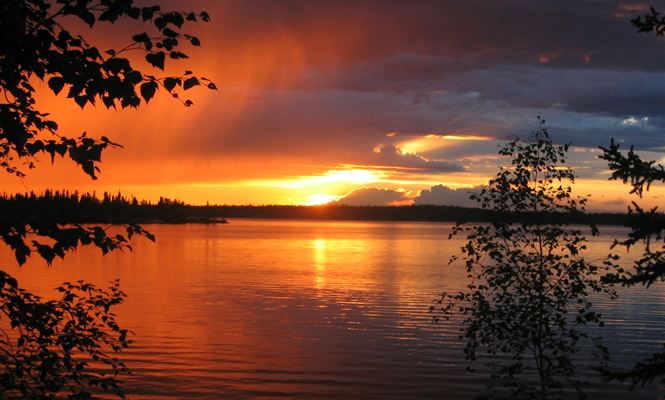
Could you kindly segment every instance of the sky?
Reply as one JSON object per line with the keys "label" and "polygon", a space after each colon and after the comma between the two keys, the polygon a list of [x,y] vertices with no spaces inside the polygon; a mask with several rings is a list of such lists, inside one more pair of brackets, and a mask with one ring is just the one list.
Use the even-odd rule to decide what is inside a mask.
{"label": "sky", "polygon": [[[5,192],[41,191],[46,188],[117,193],[153,201],[162,196],[195,204],[314,204],[331,201],[341,204],[374,205],[440,204],[471,205],[468,192],[487,183],[508,160],[497,152],[511,135],[526,138],[537,128],[540,115],[555,143],[572,143],[568,164],[576,171],[575,193],[590,196],[589,210],[622,210],[637,197],[629,195],[629,186],[608,179],[610,172],[599,156],[598,146],[608,146],[612,137],[625,149],[633,147],[646,159],[663,161],[665,145],[665,38],[638,32],[629,21],[652,6],[665,11],[665,2],[560,0],[366,1],[254,1],[159,1],[163,10],[208,11],[212,21],[184,25],[183,31],[199,37],[202,47],[182,46],[191,59],[171,63],[165,72],[178,75],[188,69],[215,82],[218,91],[195,88],[185,92],[195,105],[187,108],[164,93],[135,110],[106,110],[103,106],[80,108],[62,94],[55,96],[39,81],[38,109],[51,114],[65,136],[105,136],[125,147],[104,152],[99,179],[94,182],[69,160],[57,160],[52,167],[47,156],[22,180],[8,176],[0,177]],[[71,29],[102,49],[124,47],[134,34],[155,29],[147,24],[121,23],[90,28],[74,24]],[[655,185],[641,204],[657,205],[665,192]],[[161,73],[139,59],[135,67],[153,75]]]}

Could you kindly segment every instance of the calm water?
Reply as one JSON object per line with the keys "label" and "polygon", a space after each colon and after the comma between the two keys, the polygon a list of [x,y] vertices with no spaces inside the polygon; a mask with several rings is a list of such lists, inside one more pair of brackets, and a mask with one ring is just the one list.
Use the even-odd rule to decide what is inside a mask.
{"label": "calm water", "polygon": [[[49,268],[36,260],[21,268],[8,268],[24,287],[49,297],[50,289],[65,281],[83,279],[101,285],[118,277],[129,298],[117,311],[122,327],[135,331],[135,343],[122,357],[134,372],[125,385],[130,399],[307,398],[363,398],[386,399],[425,398],[468,399],[483,392],[484,375],[466,373],[455,323],[432,324],[428,308],[440,292],[464,287],[466,275],[462,268],[448,265],[448,259],[462,245],[460,240],[447,241],[450,223],[336,222],[270,220],[234,220],[228,225],[165,225],[143,226],[158,236],[155,244],[141,238],[133,241],[134,251],[102,256],[98,249],[84,248]],[[665,321],[662,284],[649,290],[632,289],[619,300],[610,304],[601,299],[595,305],[602,309],[608,323],[602,333],[617,350],[612,357],[620,365],[632,366],[632,360],[660,349]],[[664,387],[658,385],[628,393],[625,386],[594,383],[589,398],[657,399]],[[605,255],[613,238],[626,232],[618,228],[603,228],[604,236],[594,239],[587,258]],[[583,368],[579,374],[595,381],[595,374]],[[13,265],[5,248],[1,255]]]}

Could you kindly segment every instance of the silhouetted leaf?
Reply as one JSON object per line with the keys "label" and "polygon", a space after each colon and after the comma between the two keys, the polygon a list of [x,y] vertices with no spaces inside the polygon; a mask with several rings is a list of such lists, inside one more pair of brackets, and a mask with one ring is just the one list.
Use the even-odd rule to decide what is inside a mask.
{"label": "silhouetted leaf", "polygon": [[167,21],[162,17],[159,17],[154,20],[154,25],[161,31],[167,25]]}
{"label": "silhouetted leaf", "polygon": [[15,253],[15,257],[17,261],[20,266],[24,264],[27,260],[27,256],[31,255],[30,254],[30,250],[29,249],[26,251],[22,249],[17,249],[13,252]]}
{"label": "silhouetted leaf", "polygon": [[170,92],[174,89],[176,85],[180,85],[182,81],[178,78],[165,78],[163,84],[166,90]]}
{"label": "silhouetted leaf", "polygon": [[179,28],[181,28],[185,21],[181,13],[177,12],[170,12],[169,14],[168,12],[169,22],[170,22]]}
{"label": "silhouetted leaf", "polygon": [[94,14],[86,10],[86,11],[79,14],[79,17],[87,24],[92,28],[96,21]]}
{"label": "silhouetted leaf", "polygon": [[102,96],[102,101],[107,108],[115,107],[115,103],[114,99],[108,96],[104,96],[103,98]]}
{"label": "silhouetted leaf", "polygon": [[158,69],[164,70],[165,58],[165,53],[162,51],[155,53],[150,53],[146,54],[146,61],[148,62],[155,67],[160,68]]}
{"label": "silhouetted leaf", "polygon": [[64,78],[55,76],[49,79],[48,84],[49,88],[57,95],[62,89],[64,86],[65,82]]}
{"label": "silhouetted leaf", "polygon": [[83,109],[86,104],[88,101],[88,97],[86,96],[75,96],[75,102]]}
{"label": "silhouetted leaf", "polygon": [[118,58],[114,57],[109,59],[105,61],[103,65],[104,69],[105,69],[113,74],[117,74],[123,71],[131,70],[131,66],[129,60],[124,58]]}
{"label": "silhouetted leaf", "polygon": [[130,18],[134,19],[138,19],[142,12],[140,8],[136,7],[132,7],[127,13]]}
{"label": "silhouetted leaf", "polygon": [[174,51],[173,51],[168,55],[173,59],[183,59],[190,58],[185,54],[180,52]]}
{"label": "silhouetted leaf", "polygon": [[200,85],[200,84],[197,78],[195,77],[194,77],[187,79],[183,84],[183,89],[186,90],[187,90],[195,86]]}
{"label": "silhouetted leaf", "polygon": [[154,14],[153,10],[152,10],[148,7],[144,7],[141,12],[143,21],[151,20]]}
{"label": "silhouetted leaf", "polygon": [[143,83],[140,87],[140,91],[141,95],[146,102],[147,104],[151,98],[152,99],[156,91],[158,86],[157,82],[153,81]]}
{"label": "silhouetted leaf", "polygon": [[36,247],[39,254],[46,261],[48,265],[51,265],[53,260],[55,257],[55,253],[51,247],[47,245],[43,245],[35,241],[33,241],[33,245]]}
{"label": "silhouetted leaf", "polygon": [[146,32],[140,34],[134,35],[132,39],[136,42],[145,42],[150,41],[150,39]]}
{"label": "silhouetted leaf", "polygon": [[171,51],[175,47],[179,44],[178,43],[177,39],[173,38],[165,38],[161,43],[166,50]]}
{"label": "silhouetted leaf", "polygon": [[162,34],[163,34],[169,38],[174,38],[179,36],[179,33],[174,31],[173,30],[169,28],[165,28],[164,30],[163,28]]}

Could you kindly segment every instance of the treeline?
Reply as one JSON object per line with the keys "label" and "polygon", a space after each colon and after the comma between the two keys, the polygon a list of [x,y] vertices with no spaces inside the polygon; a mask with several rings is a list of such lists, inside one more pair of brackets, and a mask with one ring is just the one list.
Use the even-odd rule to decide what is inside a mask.
{"label": "treeline", "polygon": [[[52,221],[60,223],[123,223],[168,221],[175,222],[185,217],[185,202],[163,198],[156,204],[144,200],[140,201],[134,197],[127,197],[119,193],[114,195],[105,192],[100,198],[96,193],[85,193],[47,190],[42,194],[37,195],[33,192],[21,194],[3,194],[0,198],[0,219],[7,220],[38,219],[44,221]],[[175,214],[173,219],[168,218],[171,212]]]}
{"label": "treeline", "polygon": [[[276,205],[208,205],[204,206],[188,205],[181,201],[162,197],[156,203],[125,196],[120,193],[115,194],[103,193],[102,197],[95,194],[48,190],[42,194],[29,193],[4,195],[0,196],[0,219],[7,221],[35,218],[63,223],[211,223],[234,218],[303,219],[338,220],[416,221],[482,222],[488,218],[487,210],[450,206],[419,205],[401,206],[353,206],[330,204],[314,206]],[[622,225],[627,215],[618,213],[591,213],[570,216],[570,223],[592,222],[598,224],[609,224]],[[515,222],[520,219],[520,215],[514,215]]]}

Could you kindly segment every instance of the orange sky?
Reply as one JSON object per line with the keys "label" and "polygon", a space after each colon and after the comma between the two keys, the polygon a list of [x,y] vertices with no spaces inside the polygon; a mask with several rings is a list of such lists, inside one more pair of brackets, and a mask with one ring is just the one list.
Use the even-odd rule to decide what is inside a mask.
{"label": "orange sky", "polygon": [[[663,40],[636,34],[628,22],[643,5],[639,2],[607,2],[605,9],[591,8],[587,2],[553,5],[539,10],[521,2],[494,4],[467,2],[357,2],[163,1],[161,7],[210,12],[212,22],[186,25],[184,31],[199,36],[202,48],[183,47],[191,59],[172,63],[166,72],[177,74],[189,69],[216,82],[217,92],[195,87],[186,93],[195,106],[186,108],[163,93],[137,110],[106,110],[103,106],[80,108],[61,93],[57,98],[39,81],[38,110],[50,112],[64,136],[106,136],[125,147],[105,152],[99,181],[92,181],[70,161],[58,159],[52,167],[47,157],[22,181],[6,175],[1,178],[5,192],[30,190],[40,192],[47,188],[127,194],[155,202],[161,195],[194,204],[307,204],[335,200],[351,204],[409,204],[429,201],[439,204],[466,204],[467,189],[486,183],[506,161],[497,155],[499,144],[511,134],[525,137],[538,127],[536,115],[543,115],[555,142],[573,142],[570,165],[578,171],[577,194],[592,194],[590,208],[624,210],[630,199],[627,186],[605,180],[610,173],[596,157],[598,145],[608,146],[610,137],[637,148],[647,158],[660,160],[665,143],[663,110],[665,106]],[[71,27],[101,49],[123,47],[131,36],[151,28],[147,25],[124,23],[92,30],[78,24]],[[653,187],[649,204],[657,204],[662,189]],[[138,60],[144,73],[160,74]],[[471,15],[477,22],[467,27]],[[550,29],[540,27],[546,19]]]}

